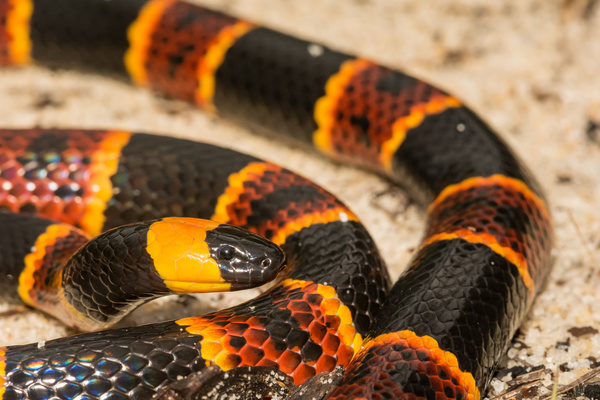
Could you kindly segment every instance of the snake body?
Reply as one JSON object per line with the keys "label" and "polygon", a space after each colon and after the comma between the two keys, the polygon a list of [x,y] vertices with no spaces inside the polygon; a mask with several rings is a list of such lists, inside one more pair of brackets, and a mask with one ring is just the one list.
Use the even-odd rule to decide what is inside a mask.
{"label": "snake body", "polygon": [[[166,96],[192,102],[203,108],[307,143],[333,158],[362,165],[406,186],[411,196],[427,207],[427,227],[423,240],[408,269],[388,293],[389,277],[375,244],[353,213],[325,190],[283,168],[240,153],[200,143],[120,131],[7,130],[0,132],[2,151],[0,207],[17,212],[28,212],[76,225],[92,235],[125,223],[171,216],[199,217],[244,227],[280,244],[289,262],[280,283],[251,302],[207,315],[142,327],[98,332],[50,341],[43,345],[11,346],[0,349],[1,398],[78,398],[145,399],[178,377],[214,364],[226,370],[239,366],[276,366],[298,383],[341,364],[347,371],[330,398],[478,399],[549,270],[552,241],[551,220],[542,191],[529,172],[491,128],[451,94],[397,71],[185,2],[173,0],[80,1],[58,0],[1,0],[0,64],[13,65],[34,61],[51,66],[75,67],[129,79]],[[26,292],[33,287],[35,268],[23,269],[23,280]],[[35,246],[42,258],[54,249],[52,239],[47,247]]]}

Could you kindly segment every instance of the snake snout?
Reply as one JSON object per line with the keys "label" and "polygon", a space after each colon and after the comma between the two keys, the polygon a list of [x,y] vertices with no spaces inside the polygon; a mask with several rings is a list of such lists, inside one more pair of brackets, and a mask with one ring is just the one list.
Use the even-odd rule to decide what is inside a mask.
{"label": "snake snout", "polygon": [[249,283],[253,283],[256,284],[270,281],[275,278],[277,274],[281,271],[285,264],[285,255],[279,247],[269,242],[269,247],[265,248],[265,253],[261,256],[252,261],[252,268],[249,269]]}
{"label": "snake snout", "polygon": [[211,252],[219,265],[221,276],[225,281],[231,283],[231,290],[235,290],[258,286],[268,282],[275,278],[285,263],[285,255],[281,248],[265,238],[238,227],[226,225],[221,225],[216,229],[212,231],[214,236],[210,241]]}
{"label": "snake snout", "polygon": [[236,264],[232,266],[235,273],[235,283],[236,287],[243,288],[242,286],[251,287],[263,284],[270,281],[276,277],[283,267],[285,263],[285,255],[280,247],[261,237],[258,236],[246,241],[243,245],[244,254]]}

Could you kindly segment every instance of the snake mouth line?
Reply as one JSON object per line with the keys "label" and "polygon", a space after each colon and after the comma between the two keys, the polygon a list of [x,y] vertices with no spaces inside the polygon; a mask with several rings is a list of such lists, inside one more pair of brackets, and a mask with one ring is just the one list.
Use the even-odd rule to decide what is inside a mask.
{"label": "snake mouth line", "polygon": [[[174,292],[179,293],[196,293],[219,292],[224,292],[231,291],[232,287],[232,283],[200,283],[194,282],[184,281],[164,280],[165,284]],[[251,287],[249,284],[247,287]]]}

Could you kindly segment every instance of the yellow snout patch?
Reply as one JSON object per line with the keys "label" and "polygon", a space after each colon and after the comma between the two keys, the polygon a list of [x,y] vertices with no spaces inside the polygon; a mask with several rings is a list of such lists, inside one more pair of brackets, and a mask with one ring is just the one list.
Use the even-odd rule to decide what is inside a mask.
{"label": "yellow snout patch", "polygon": [[180,293],[218,291],[228,291],[231,283],[226,283],[221,276],[217,262],[212,258],[206,240],[206,232],[216,228],[219,224],[212,221],[192,218],[165,218],[160,221],[153,223],[148,230],[147,239],[147,251],[153,260],[156,271],[163,279],[165,284],[170,290]]}

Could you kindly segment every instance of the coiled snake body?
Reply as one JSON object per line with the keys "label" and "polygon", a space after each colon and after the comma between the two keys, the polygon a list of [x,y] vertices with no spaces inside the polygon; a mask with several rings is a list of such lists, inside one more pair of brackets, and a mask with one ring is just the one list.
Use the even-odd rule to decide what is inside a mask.
{"label": "coiled snake body", "polygon": [[[549,269],[553,230],[542,190],[505,144],[485,123],[453,96],[405,74],[181,1],[165,0],[107,2],[103,0],[1,0],[0,64],[11,65],[35,61],[52,66],[75,67],[125,77],[153,90],[311,144],[330,157],[363,165],[407,186],[413,197],[428,206],[426,235],[406,272],[390,290],[388,273],[369,234],[347,207],[318,186],[276,165],[228,150],[200,143],[120,131],[1,130],[2,149],[0,207],[16,212],[26,212],[72,224],[93,235],[115,226],[165,217],[199,217],[244,227],[280,244],[289,262],[278,285],[252,301],[208,315],[142,327],[96,332],[48,342],[44,345],[11,346],[0,349],[0,394],[3,399],[38,398],[149,398],[168,383],[213,363],[226,370],[240,366],[275,366],[292,377],[296,385],[339,364],[347,367],[343,380],[329,398],[449,398],[477,400]],[[72,230],[35,224],[9,236],[26,244],[9,248],[35,249],[29,254],[23,249],[23,266],[4,274],[19,276],[18,293],[27,304],[44,307],[45,297],[37,295],[39,286],[78,281],[70,276],[50,280],[46,260],[65,257],[59,239],[65,236],[73,246]],[[115,299],[115,284],[109,277],[92,281],[78,296],[64,295],[75,326],[83,318],[106,319],[113,306],[98,307],[97,298]],[[146,239],[146,252],[153,254]]]}

